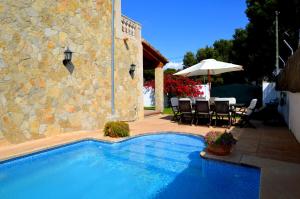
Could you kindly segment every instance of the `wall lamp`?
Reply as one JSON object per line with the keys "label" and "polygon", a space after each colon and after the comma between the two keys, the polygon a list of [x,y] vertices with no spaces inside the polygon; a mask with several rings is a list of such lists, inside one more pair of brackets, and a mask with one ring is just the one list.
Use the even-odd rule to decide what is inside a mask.
{"label": "wall lamp", "polygon": [[129,73],[133,80],[135,72],[136,68],[136,65],[135,64],[131,64],[130,67]]}
{"label": "wall lamp", "polygon": [[74,70],[74,66],[72,62],[72,56],[73,52],[67,47],[67,48],[64,52],[65,57],[63,61],[64,66],[65,66],[70,73],[71,74],[72,74]]}

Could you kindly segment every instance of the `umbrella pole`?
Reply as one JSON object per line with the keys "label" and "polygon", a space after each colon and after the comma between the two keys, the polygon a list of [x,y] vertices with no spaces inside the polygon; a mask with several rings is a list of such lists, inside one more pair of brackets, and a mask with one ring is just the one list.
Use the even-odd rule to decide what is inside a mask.
{"label": "umbrella pole", "polygon": [[209,95],[210,97],[211,87],[211,79],[210,70],[208,70],[208,77],[209,91]]}

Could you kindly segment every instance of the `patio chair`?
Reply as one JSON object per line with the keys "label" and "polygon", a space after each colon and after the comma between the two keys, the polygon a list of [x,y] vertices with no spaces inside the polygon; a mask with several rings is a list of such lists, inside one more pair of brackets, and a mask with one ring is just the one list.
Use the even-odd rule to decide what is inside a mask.
{"label": "patio chair", "polygon": [[239,122],[241,127],[245,127],[248,126],[254,128],[256,127],[250,122],[250,120],[252,115],[256,107],[257,103],[257,99],[252,99],[249,106],[246,108],[239,108],[239,109],[237,108],[235,112],[236,115],[241,117],[240,122]]}
{"label": "patio chair", "polygon": [[227,97],[225,98],[221,97],[223,98],[217,97],[215,97],[214,100],[219,101],[229,101],[229,104],[232,105],[236,104],[236,98],[234,97]]}
{"label": "patio chair", "polygon": [[179,101],[179,106],[180,118],[180,122],[181,124],[183,119],[184,121],[186,118],[190,118],[191,122],[192,125],[194,121],[194,114],[193,114],[194,112],[192,108],[192,102],[190,98],[180,98]]}
{"label": "patio chair", "polygon": [[199,123],[199,119],[201,116],[208,117],[209,123],[208,121],[208,126],[212,125],[211,124],[212,113],[213,113],[210,109],[210,104],[208,100],[198,99],[197,98],[195,105],[195,113],[196,123],[197,125]]}
{"label": "patio chair", "polygon": [[232,112],[231,114],[230,108],[229,101],[227,101],[215,100],[215,118],[216,116],[215,125],[216,127],[217,121],[218,120],[221,118],[223,122],[224,117],[227,117],[228,119],[228,127],[232,126],[231,125],[231,118]]}
{"label": "patio chair", "polygon": [[171,103],[171,107],[173,114],[173,116],[172,120],[174,121],[178,121],[180,120],[180,116],[179,107],[178,108],[179,104],[179,101],[177,97],[173,97],[170,99]]}

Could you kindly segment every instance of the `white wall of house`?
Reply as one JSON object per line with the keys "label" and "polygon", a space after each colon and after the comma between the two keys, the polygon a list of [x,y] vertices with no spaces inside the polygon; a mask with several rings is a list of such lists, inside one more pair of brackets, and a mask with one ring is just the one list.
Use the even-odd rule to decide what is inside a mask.
{"label": "white wall of house", "polygon": [[203,84],[205,85],[200,85],[202,86],[201,90],[203,93],[202,97],[206,99],[207,100],[211,99],[210,98],[210,94],[209,85],[207,84]]}
{"label": "white wall of house", "polygon": [[150,88],[145,88],[144,86],[143,90],[144,98],[144,107],[154,107],[155,105],[155,90]]}
{"label": "white wall of house", "polygon": [[299,143],[300,141],[300,93],[282,92],[281,91],[280,97],[280,101],[282,102],[278,109],[279,111],[282,115],[289,128],[295,136]]}
{"label": "white wall of house", "polygon": [[295,136],[299,143],[300,141],[300,93],[294,93],[288,92],[289,104],[289,126],[290,130],[294,133]]}

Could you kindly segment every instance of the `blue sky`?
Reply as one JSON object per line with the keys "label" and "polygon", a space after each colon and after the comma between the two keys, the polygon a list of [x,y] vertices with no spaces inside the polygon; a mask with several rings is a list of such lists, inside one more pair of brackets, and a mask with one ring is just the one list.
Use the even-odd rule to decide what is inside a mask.
{"label": "blue sky", "polygon": [[212,45],[215,40],[222,39],[231,39],[236,28],[244,28],[248,22],[245,12],[246,6],[245,0],[122,0],[122,13],[142,24],[142,36],[148,41],[172,62],[180,63],[186,51],[191,51],[196,52],[198,49],[207,45]]}

